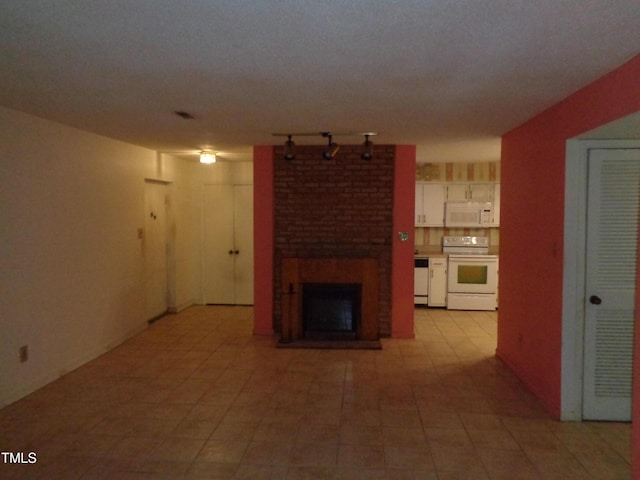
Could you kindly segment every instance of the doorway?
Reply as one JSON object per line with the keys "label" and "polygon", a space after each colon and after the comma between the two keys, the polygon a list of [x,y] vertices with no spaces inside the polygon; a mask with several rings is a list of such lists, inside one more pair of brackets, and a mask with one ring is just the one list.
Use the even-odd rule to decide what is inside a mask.
{"label": "doorway", "polygon": [[151,321],[166,313],[168,309],[169,299],[168,276],[168,250],[169,246],[168,235],[168,183],[145,179],[145,218],[142,244],[144,267],[145,308],[145,319]]}
{"label": "doorway", "polygon": [[637,237],[638,203],[640,184],[640,140],[573,140],[567,143],[563,309],[562,380],[561,419],[566,420],[630,420],[633,352],[633,323]]}

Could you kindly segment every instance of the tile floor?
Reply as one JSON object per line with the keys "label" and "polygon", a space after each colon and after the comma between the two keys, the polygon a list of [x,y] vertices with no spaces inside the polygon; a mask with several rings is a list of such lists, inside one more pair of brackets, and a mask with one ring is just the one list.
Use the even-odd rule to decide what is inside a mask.
{"label": "tile floor", "polygon": [[36,464],[0,464],[0,479],[288,479],[555,480],[583,480],[628,479],[630,475],[630,425],[613,423],[559,423],[552,418],[495,357],[496,313],[416,309],[416,340],[384,339],[382,351],[274,349],[274,339],[251,336],[252,311],[251,307],[193,307],[175,315],[164,317],[132,340],[0,411],[0,451],[36,452]]}

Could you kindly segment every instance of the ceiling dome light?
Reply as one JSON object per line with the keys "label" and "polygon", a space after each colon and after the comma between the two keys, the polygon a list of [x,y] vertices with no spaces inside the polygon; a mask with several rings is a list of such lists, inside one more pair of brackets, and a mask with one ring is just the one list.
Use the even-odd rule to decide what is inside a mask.
{"label": "ceiling dome light", "polygon": [[361,159],[366,160],[371,160],[373,155],[373,144],[374,143],[369,140],[369,134],[365,134],[365,141],[363,144],[363,151],[361,155]]}
{"label": "ceiling dome light", "polygon": [[296,155],[295,152],[295,144],[292,140],[292,136],[288,134],[288,140],[285,142],[284,147],[284,156],[285,160],[294,160]]}
{"label": "ceiling dome light", "polygon": [[215,152],[206,151],[202,151],[200,154],[200,163],[207,164],[212,164],[216,162],[216,156]]}

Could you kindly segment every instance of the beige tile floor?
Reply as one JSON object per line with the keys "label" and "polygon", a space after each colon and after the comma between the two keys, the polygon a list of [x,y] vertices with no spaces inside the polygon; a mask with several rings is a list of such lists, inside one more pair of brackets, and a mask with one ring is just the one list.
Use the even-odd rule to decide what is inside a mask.
{"label": "beige tile floor", "polygon": [[132,340],[0,411],[0,451],[37,453],[36,464],[0,465],[0,479],[290,479],[585,480],[628,479],[630,475],[630,425],[614,423],[562,423],[551,419],[538,402],[495,357],[496,313],[417,309],[415,315],[416,340],[384,339],[381,351],[276,349],[272,338],[251,336],[253,310],[249,307],[192,307],[177,315],[166,316]]}

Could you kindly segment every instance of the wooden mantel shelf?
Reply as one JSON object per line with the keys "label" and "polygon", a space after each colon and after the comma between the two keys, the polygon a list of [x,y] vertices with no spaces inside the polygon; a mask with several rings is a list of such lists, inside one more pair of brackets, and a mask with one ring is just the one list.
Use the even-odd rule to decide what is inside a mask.
{"label": "wooden mantel shelf", "polygon": [[302,297],[303,283],[310,283],[361,284],[361,303],[360,308],[361,318],[357,328],[356,340],[379,340],[379,318],[378,314],[379,296],[379,267],[377,258],[333,258],[284,258],[282,262],[282,310],[283,314],[281,342],[297,341],[303,339]]}

